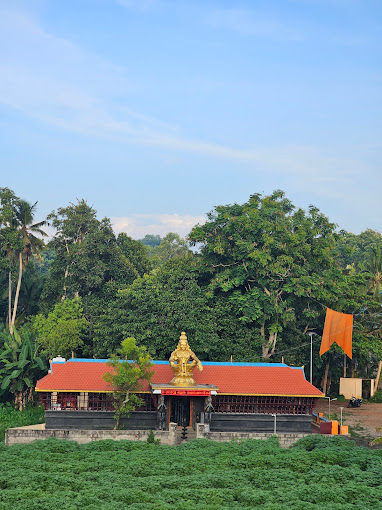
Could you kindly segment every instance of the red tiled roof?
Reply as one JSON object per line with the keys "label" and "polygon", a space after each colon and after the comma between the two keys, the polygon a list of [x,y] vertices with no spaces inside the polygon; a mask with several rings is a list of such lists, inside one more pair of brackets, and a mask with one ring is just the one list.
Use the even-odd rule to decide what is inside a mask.
{"label": "red tiled roof", "polygon": [[[286,366],[266,364],[266,366],[225,364],[223,365],[204,365],[202,372],[195,368],[193,375],[197,384],[208,384],[217,386],[219,394],[265,395],[296,396],[323,396],[322,392],[306,381],[301,370],[297,370]],[[111,369],[103,362],[83,362],[69,361],[63,364],[53,364],[53,373],[49,374],[37,382],[36,391],[73,391],[104,392],[111,391],[110,385],[104,381],[103,375]],[[169,364],[155,364],[153,367],[155,371],[151,383],[162,384],[168,384],[174,376]],[[150,391],[149,386],[146,382],[141,391]]]}

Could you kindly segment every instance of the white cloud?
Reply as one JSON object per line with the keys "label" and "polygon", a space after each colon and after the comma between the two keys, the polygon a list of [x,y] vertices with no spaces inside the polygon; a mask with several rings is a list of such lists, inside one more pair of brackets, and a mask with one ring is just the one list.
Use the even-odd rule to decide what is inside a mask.
{"label": "white cloud", "polygon": [[117,217],[111,218],[113,228],[116,233],[124,232],[136,239],[141,239],[147,234],[159,235],[163,237],[170,232],[176,232],[182,237],[187,236],[193,227],[198,223],[203,224],[206,220],[206,216],[197,216],[173,214],[137,214],[127,217]]}

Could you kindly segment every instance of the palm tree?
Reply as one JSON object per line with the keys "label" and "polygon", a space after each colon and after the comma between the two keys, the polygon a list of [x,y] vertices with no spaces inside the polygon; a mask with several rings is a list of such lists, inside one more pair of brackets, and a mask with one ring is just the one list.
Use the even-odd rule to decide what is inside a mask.
{"label": "palm tree", "polygon": [[46,237],[48,235],[40,228],[47,223],[43,221],[33,224],[34,214],[36,209],[37,201],[32,205],[24,200],[19,200],[16,204],[13,210],[12,226],[15,230],[19,242],[19,248],[12,253],[18,261],[19,268],[18,273],[18,280],[14,299],[12,316],[9,320],[9,328],[11,333],[13,332],[17,311],[18,302],[23,272],[28,263],[33,253],[38,256],[45,245],[43,240],[33,234],[37,234],[42,237]]}

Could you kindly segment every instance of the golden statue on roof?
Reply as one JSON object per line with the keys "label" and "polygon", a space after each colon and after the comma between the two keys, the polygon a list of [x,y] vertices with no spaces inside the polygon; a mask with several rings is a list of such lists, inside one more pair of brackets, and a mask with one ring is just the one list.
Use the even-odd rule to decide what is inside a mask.
{"label": "golden statue on roof", "polygon": [[169,361],[172,370],[174,371],[175,375],[170,384],[177,386],[188,387],[196,384],[192,376],[193,371],[196,365],[197,365],[200,371],[204,370],[202,364],[190,348],[185,332],[182,332],[179,341],[177,348],[170,356]]}

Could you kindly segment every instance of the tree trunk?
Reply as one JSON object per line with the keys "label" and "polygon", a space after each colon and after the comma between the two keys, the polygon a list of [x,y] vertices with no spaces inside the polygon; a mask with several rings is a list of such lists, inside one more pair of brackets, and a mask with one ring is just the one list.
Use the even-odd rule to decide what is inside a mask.
{"label": "tree trunk", "polygon": [[18,391],[15,391],[14,396],[15,394],[15,408],[20,411],[22,411],[23,407],[23,403],[22,392]]}
{"label": "tree trunk", "polygon": [[329,368],[329,360],[328,360],[325,368],[325,372],[322,381],[322,385],[321,383],[323,393],[325,393],[326,395],[327,384]]}
{"label": "tree trunk", "polygon": [[277,332],[270,334],[266,344],[262,346],[262,357],[265,358],[269,358],[273,355],[275,351],[275,347],[277,340]]}
{"label": "tree trunk", "polygon": [[13,313],[12,318],[11,325],[14,326],[16,317],[18,302],[22,277],[22,270],[23,272],[22,263],[22,252],[20,252],[19,255],[19,273],[14,302]]}
{"label": "tree trunk", "polygon": [[13,335],[12,315],[12,285],[11,270],[9,270],[9,281],[8,300],[8,324],[10,333]]}

